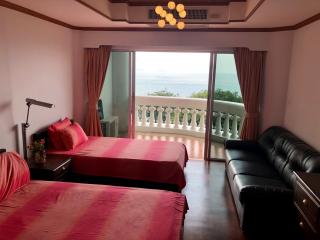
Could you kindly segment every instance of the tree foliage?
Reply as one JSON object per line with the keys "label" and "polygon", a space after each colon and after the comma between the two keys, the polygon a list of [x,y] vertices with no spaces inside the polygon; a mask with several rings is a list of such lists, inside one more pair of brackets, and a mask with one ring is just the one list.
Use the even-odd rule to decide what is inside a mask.
{"label": "tree foliage", "polygon": [[[234,102],[242,103],[243,101],[241,95],[240,96],[238,92],[232,92],[227,90],[217,89],[215,91],[214,99],[218,100]],[[197,92],[192,93],[191,98],[207,98],[208,94],[208,91],[206,90],[202,90]]]}
{"label": "tree foliage", "polygon": [[[240,96],[238,92],[232,92],[227,90],[217,89],[215,91],[214,99],[217,100],[235,102],[242,103],[243,101],[241,95]],[[148,93],[149,96],[162,96],[173,97],[177,97],[180,95],[171,92],[166,89],[165,90],[157,91],[152,93]],[[208,94],[208,91],[206,90],[201,90],[197,92],[193,92],[190,97],[193,98],[207,98]]]}
{"label": "tree foliage", "polygon": [[148,93],[148,96],[161,96],[176,97],[180,95],[167,91],[169,90],[165,89],[163,90],[157,91],[152,93]]}

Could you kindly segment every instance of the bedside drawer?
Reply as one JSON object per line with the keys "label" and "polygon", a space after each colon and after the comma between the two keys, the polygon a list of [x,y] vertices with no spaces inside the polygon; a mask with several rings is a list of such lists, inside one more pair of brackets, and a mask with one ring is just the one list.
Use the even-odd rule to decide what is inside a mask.
{"label": "bedside drawer", "polygon": [[67,162],[54,171],[54,179],[57,180],[61,180],[66,176],[69,171],[71,163],[71,161]]}
{"label": "bedside drawer", "polygon": [[295,202],[297,205],[306,216],[309,220],[312,225],[316,228],[319,228],[319,215],[320,211],[319,207],[316,202],[313,201],[313,200],[299,182],[297,182],[295,186],[295,194],[294,199],[295,197]]}
{"label": "bedside drawer", "polygon": [[301,235],[302,233],[303,239],[314,240],[319,240],[317,233],[315,232],[309,224],[300,211],[299,209],[298,212],[298,218],[300,231]]}

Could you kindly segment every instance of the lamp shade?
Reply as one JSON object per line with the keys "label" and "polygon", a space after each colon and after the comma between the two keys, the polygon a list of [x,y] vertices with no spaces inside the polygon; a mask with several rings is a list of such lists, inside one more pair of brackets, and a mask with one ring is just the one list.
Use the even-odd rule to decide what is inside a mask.
{"label": "lamp shade", "polygon": [[168,23],[173,26],[176,25],[177,20],[174,18]]}
{"label": "lamp shade", "polygon": [[34,99],[28,98],[25,99],[25,100],[27,104],[34,105],[36,105],[48,108],[52,108],[53,106],[53,104],[45,102],[39,101]]}
{"label": "lamp shade", "polygon": [[166,9],[165,11],[164,9],[160,14],[161,17],[164,18],[166,17],[167,13]]}
{"label": "lamp shade", "polygon": [[161,19],[158,21],[158,25],[161,29],[162,28],[164,27],[166,23],[165,24],[165,20]]}
{"label": "lamp shade", "polygon": [[185,11],[184,10],[184,5],[182,4],[178,4],[176,7],[177,12]]}
{"label": "lamp shade", "polygon": [[187,14],[185,10],[184,10],[180,12],[179,13],[180,18],[185,18]]}
{"label": "lamp shade", "polygon": [[178,22],[177,27],[179,30],[183,30],[185,26],[185,23],[183,22]]}
{"label": "lamp shade", "polygon": [[162,13],[163,9],[163,7],[161,6],[156,6],[155,10],[156,14],[160,15]]}
{"label": "lamp shade", "polygon": [[172,13],[168,13],[165,18],[167,22],[170,22],[173,18],[173,14]]}
{"label": "lamp shade", "polygon": [[175,2],[171,1],[169,1],[168,4],[168,8],[171,10],[175,9],[176,5]]}

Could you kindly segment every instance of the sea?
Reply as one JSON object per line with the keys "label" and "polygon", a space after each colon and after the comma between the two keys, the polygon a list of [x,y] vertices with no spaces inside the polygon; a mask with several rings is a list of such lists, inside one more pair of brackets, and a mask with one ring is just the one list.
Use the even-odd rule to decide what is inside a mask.
{"label": "sea", "polygon": [[[165,90],[175,94],[181,97],[189,97],[195,92],[208,89],[208,74],[183,74],[166,76],[165,74],[148,74],[142,73],[137,72],[136,77],[136,96],[146,96],[149,94],[159,91]],[[217,73],[215,81],[215,89],[227,90],[232,92],[236,92],[240,93],[240,87],[238,81],[237,75],[230,73]]]}

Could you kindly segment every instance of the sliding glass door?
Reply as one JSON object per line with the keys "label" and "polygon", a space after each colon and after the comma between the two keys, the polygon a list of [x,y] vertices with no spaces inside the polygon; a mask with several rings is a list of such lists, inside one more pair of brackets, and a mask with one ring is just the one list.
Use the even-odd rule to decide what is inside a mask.
{"label": "sliding glass door", "polygon": [[182,142],[187,146],[191,159],[198,159],[215,160],[224,158],[223,142],[227,139],[237,139],[241,130],[244,114],[244,110],[236,70],[233,53],[207,52],[149,52],[113,51],[111,55],[104,86],[101,94],[102,126],[105,136],[109,136],[151,139],[156,140],[165,140]]}
{"label": "sliding glass door", "polygon": [[132,60],[133,52],[125,51],[112,51],[110,58],[106,76],[104,86],[101,93],[99,107],[102,129],[104,136],[119,137],[131,137],[131,127],[135,125],[131,121],[131,109],[134,104],[132,106],[132,92],[134,91],[132,82],[134,79],[132,75]]}
{"label": "sliding glass door", "polygon": [[206,135],[206,160],[225,160],[224,151],[224,141],[231,139],[238,139],[239,137],[244,117],[244,107],[237,75],[233,52],[223,53],[212,53],[212,61],[210,71],[211,86],[209,83],[208,106],[210,105],[210,109],[208,108]]}

